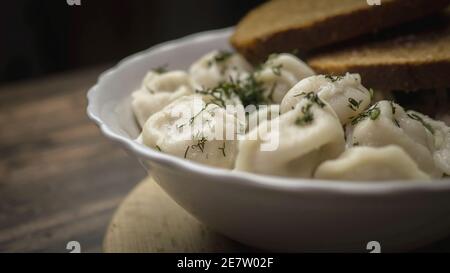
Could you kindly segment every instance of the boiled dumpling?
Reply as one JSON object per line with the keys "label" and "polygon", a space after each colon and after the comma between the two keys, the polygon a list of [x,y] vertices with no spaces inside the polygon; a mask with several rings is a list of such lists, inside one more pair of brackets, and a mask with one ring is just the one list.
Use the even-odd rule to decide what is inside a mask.
{"label": "boiled dumpling", "polygon": [[145,124],[142,131],[141,140],[145,145],[159,150],[163,152],[212,166],[232,169],[237,152],[238,136],[245,133],[245,125],[232,115],[227,113],[225,109],[215,104],[205,102],[204,97],[197,95],[193,95],[180,98],[170,104],[160,111],[151,116]]}
{"label": "boiled dumpling", "polygon": [[348,73],[344,76],[333,76],[319,75],[306,78],[301,81],[291,88],[284,98],[281,103],[281,112],[284,113],[294,108],[303,95],[312,92],[316,93],[319,97],[330,105],[336,113],[340,120],[341,124],[346,124],[354,117],[358,115],[362,112],[369,106],[371,99],[371,92],[361,84],[361,78],[359,74],[350,74]]}
{"label": "boiled dumpling", "polygon": [[345,144],[343,129],[333,110],[325,103],[320,100],[315,94],[312,93],[299,102],[293,110],[269,121],[265,121],[246,135],[245,139],[241,140],[239,144],[239,152],[236,162],[236,170],[246,171],[263,174],[296,177],[312,177],[315,169],[324,160],[337,157],[344,149]]}
{"label": "boiled dumpling", "polygon": [[164,73],[158,73],[150,70],[145,77],[140,88],[136,91],[132,93],[132,108],[139,124],[142,127],[150,116],[160,110],[165,106],[182,96],[192,94],[193,90],[189,75],[183,71],[172,71]]}
{"label": "boiled dumpling", "polygon": [[214,50],[214,51],[208,53],[192,64],[189,69],[189,72],[192,78],[196,89],[206,89],[215,87],[222,82],[229,81],[237,81],[245,79],[251,74],[252,67],[240,54],[223,51]]}
{"label": "boiled dumpling", "polygon": [[418,112],[412,111],[406,111],[409,117],[418,121],[433,135],[433,156],[436,166],[446,174],[450,176],[450,128],[443,122],[434,120],[429,117]]}
{"label": "boiled dumpling", "polygon": [[309,77],[315,74],[313,70],[310,68],[302,61],[292,54],[282,53],[284,54],[275,54],[270,57],[254,75],[255,79],[262,84],[265,91],[265,97],[269,103],[279,104],[289,89],[302,79]]}
{"label": "boiled dumpling", "polygon": [[398,146],[392,145],[377,148],[371,147],[353,147],[348,149],[336,159],[326,161],[319,166],[316,171],[314,177],[318,179],[339,180],[366,181],[407,180],[415,179],[416,180],[429,180],[430,178],[427,174],[420,170],[415,162],[403,149]]}
{"label": "boiled dumpling", "polygon": [[433,134],[419,121],[410,117],[401,106],[390,101],[380,101],[371,107],[353,120],[347,127],[347,140],[348,146],[365,146],[380,147],[393,144],[402,147],[418,165],[421,170],[433,177],[442,177],[442,171],[437,168],[434,162],[433,155],[434,143]]}

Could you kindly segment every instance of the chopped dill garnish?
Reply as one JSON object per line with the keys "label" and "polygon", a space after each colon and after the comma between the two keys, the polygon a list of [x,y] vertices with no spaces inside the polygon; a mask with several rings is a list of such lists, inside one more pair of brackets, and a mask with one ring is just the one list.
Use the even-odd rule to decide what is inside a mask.
{"label": "chopped dill garnish", "polygon": [[396,110],[396,108],[393,101],[389,101],[391,106],[393,116],[394,114],[395,116]]}
{"label": "chopped dill garnish", "polygon": [[196,90],[195,92],[203,95],[207,95],[211,97],[211,99],[210,103],[212,103],[224,108],[226,107],[226,101],[227,99],[231,99],[232,95],[234,94],[237,87],[234,83],[233,81],[229,82],[223,82],[219,83],[216,87],[208,89],[200,90]]}
{"label": "chopped dill garnish", "polygon": [[196,149],[197,148],[203,153],[204,151],[206,142],[208,141],[206,137],[203,136],[199,139],[198,139],[196,144],[192,145],[191,146],[192,149]]}
{"label": "chopped dill garnish", "polygon": [[340,80],[344,77],[342,76],[326,75],[325,74],[325,78],[331,81],[331,82],[335,82]]}
{"label": "chopped dill garnish", "polygon": [[308,99],[312,102],[317,104],[318,105],[322,108],[326,105],[325,104],[319,97],[316,93],[312,92],[307,93],[304,92],[294,95],[294,97],[301,96],[303,96]]}
{"label": "chopped dill garnish", "polygon": [[162,74],[167,72],[168,70],[168,64],[163,64],[165,65],[162,65],[152,69],[152,71],[158,74]]}
{"label": "chopped dill garnish", "polygon": [[226,99],[230,99],[233,95],[237,95],[244,106],[253,105],[259,105],[264,104],[268,101],[264,96],[265,89],[261,82],[257,81],[253,75],[249,75],[246,79],[242,80],[235,80],[231,78],[226,82],[221,82],[216,86],[212,88],[203,90],[197,90],[194,92],[205,95],[210,95],[212,98],[211,103],[215,104],[221,107],[226,107]]}
{"label": "chopped dill garnish", "polygon": [[226,61],[228,59],[233,55],[233,53],[228,51],[222,50],[220,50],[214,57],[212,61],[211,59],[208,63],[208,66],[212,66],[213,62],[217,63],[221,63]]}
{"label": "chopped dill garnish", "polygon": [[367,118],[369,118],[372,120],[376,120],[379,116],[381,112],[378,106],[378,104],[375,104],[367,110],[359,115],[351,121],[352,126],[353,125],[355,125],[359,122]]}
{"label": "chopped dill garnish", "polygon": [[160,151],[161,153],[162,151],[162,149],[157,145],[156,144],[156,149]]}
{"label": "chopped dill garnish", "polygon": [[244,106],[245,107],[249,105],[254,105],[256,106],[267,103],[267,99],[264,96],[265,89],[261,82],[257,81],[253,74],[249,76],[243,82],[236,84],[240,87],[235,90],[241,101]]}
{"label": "chopped dill garnish", "polygon": [[351,110],[356,111],[358,108],[359,110],[360,104],[361,104],[363,100],[356,101],[356,100],[350,97],[349,99],[348,97],[348,102],[349,102],[348,106]]}
{"label": "chopped dill garnish", "polygon": [[232,56],[234,54],[228,51],[222,50],[218,52],[214,58],[215,61],[218,62],[222,62],[226,60]]}
{"label": "chopped dill garnish", "polygon": [[314,116],[311,110],[311,107],[314,105],[311,103],[309,103],[304,106],[302,106],[301,111],[303,115],[302,116],[297,118],[295,122],[296,125],[300,126],[304,126],[310,124],[314,120]]}
{"label": "chopped dill garnish", "polygon": [[189,124],[193,124],[194,121],[196,117],[198,117],[205,109],[206,111],[206,109],[209,104],[207,102],[200,111],[196,114],[190,118],[189,123]]}
{"label": "chopped dill garnish", "polygon": [[180,124],[176,126],[177,129],[181,129],[183,127],[188,124],[192,125],[197,117],[204,111],[205,111],[208,106],[211,103],[206,103],[202,108],[200,111],[190,118],[188,123]]}
{"label": "chopped dill garnish", "polygon": [[325,106],[325,103],[320,99],[316,93],[312,92],[306,93],[303,92],[294,96],[303,96],[310,101],[304,106],[302,106],[301,111],[303,114],[302,116],[297,118],[295,122],[295,124],[300,126],[304,126],[311,123],[314,119],[314,116],[311,110],[311,107],[315,104],[322,108]]}
{"label": "chopped dill garnish", "polygon": [[418,121],[429,131],[433,134],[435,133],[435,132],[432,126],[423,120],[423,118],[414,113],[408,113],[407,115],[412,119]]}
{"label": "chopped dill garnish", "polygon": [[187,158],[188,153],[189,149],[198,149],[203,153],[205,149],[205,145],[207,141],[207,138],[203,136],[199,139],[198,139],[196,144],[190,145],[187,146],[184,154],[184,158]]}
{"label": "chopped dill garnish", "polygon": [[393,117],[393,121],[396,126],[400,128],[400,125],[398,121],[395,117],[396,116],[394,116],[396,112],[396,108],[393,101],[389,101],[389,104],[390,102]]}
{"label": "chopped dill garnish", "polygon": [[376,120],[379,116],[381,112],[379,108],[374,108],[370,113],[370,119],[372,120]]}
{"label": "chopped dill garnish", "polygon": [[295,122],[296,125],[303,126],[307,125],[313,122],[314,118],[314,116],[311,110],[311,107],[315,104],[322,108],[325,106],[325,103],[319,98],[317,94],[313,92],[308,92],[310,93],[301,93],[298,95],[302,95],[309,100],[309,101],[306,105],[302,106],[301,111],[303,115],[302,116],[297,118]]}
{"label": "chopped dill garnish", "polygon": [[222,151],[223,156],[226,157],[225,148],[226,143],[224,140],[223,145],[223,147],[219,147],[218,149]]}
{"label": "chopped dill garnish", "polygon": [[277,76],[281,76],[281,70],[283,66],[284,65],[281,64],[277,65],[271,66],[272,72]]}

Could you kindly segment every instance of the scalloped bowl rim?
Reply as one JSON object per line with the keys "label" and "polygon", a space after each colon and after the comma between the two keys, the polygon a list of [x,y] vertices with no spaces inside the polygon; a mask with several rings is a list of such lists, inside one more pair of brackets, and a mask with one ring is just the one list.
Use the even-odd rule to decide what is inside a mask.
{"label": "scalloped bowl rim", "polygon": [[450,179],[445,179],[435,180],[431,182],[409,181],[365,182],[367,181],[340,181],[282,177],[255,174],[240,171],[221,169],[212,167],[160,152],[152,149],[131,139],[114,132],[100,117],[93,105],[96,94],[103,91],[98,86],[103,82],[114,76],[115,72],[125,69],[143,56],[149,53],[168,50],[179,44],[208,39],[212,39],[216,36],[224,35],[228,35],[233,31],[233,27],[206,31],[193,34],[153,46],[145,50],[126,57],[117,64],[100,75],[96,84],[90,88],[87,94],[88,105],[87,108],[87,113],[89,117],[100,129],[103,134],[108,138],[120,144],[130,151],[142,158],[187,172],[192,172],[209,176],[213,179],[215,178],[228,179],[227,183],[244,183],[255,186],[273,190],[294,192],[299,191],[303,191],[306,189],[313,190],[354,194],[380,194],[416,191],[433,191],[450,190]]}

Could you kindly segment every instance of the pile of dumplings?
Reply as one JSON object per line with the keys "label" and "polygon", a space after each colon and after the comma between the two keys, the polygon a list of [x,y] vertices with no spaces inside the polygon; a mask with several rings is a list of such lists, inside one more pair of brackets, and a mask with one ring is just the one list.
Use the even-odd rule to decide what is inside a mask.
{"label": "pile of dumplings", "polygon": [[[212,51],[193,63],[188,70],[165,71],[158,69],[148,72],[139,89],[132,93],[132,108],[142,131],[137,141],[156,150],[190,160],[216,167],[267,175],[334,180],[368,181],[411,180],[430,181],[450,174],[450,129],[446,124],[414,111],[409,111],[392,101],[384,100],[373,102],[373,90],[362,86],[360,74],[348,74],[341,76],[317,75],[303,62],[294,55],[285,53],[271,55],[266,62],[254,68],[239,54],[223,51]],[[226,105],[242,106],[257,105],[254,110],[243,117],[227,110]],[[213,137],[218,130],[222,137]],[[186,119],[185,112],[194,113]],[[227,138],[231,134],[239,137]]]}

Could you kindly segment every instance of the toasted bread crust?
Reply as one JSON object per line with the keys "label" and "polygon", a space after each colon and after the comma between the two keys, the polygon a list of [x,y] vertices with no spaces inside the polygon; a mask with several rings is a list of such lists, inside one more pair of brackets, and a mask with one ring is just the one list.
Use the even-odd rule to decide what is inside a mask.
{"label": "toasted bread crust", "polygon": [[441,60],[441,61],[425,63],[415,63],[381,64],[367,65],[349,64],[338,66],[321,66],[320,64],[312,62],[310,64],[316,72],[322,74],[341,75],[347,72],[358,73],[361,75],[364,86],[380,90],[403,90],[408,91],[433,89],[446,88],[450,86],[450,60]]}
{"label": "toasted bread crust", "polygon": [[235,32],[231,38],[232,45],[251,62],[259,62],[271,53],[278,52],[288,52],[297,49],[302,55],[311,50],[368,33],[427,15],[442,9],[449,4],[450,0],[382,0],[382,6],[369,6],[365,0],[316,0],[312,1],[306,0],[279,0],[266,3],[255,9],[245,16],[237,26]]}
{"label": "toasted bread crust", "polygon": [[[420,32],[414,27],[412,32],[400,33],[382,39],[378,38],[374,41],[368,41],[318,54],[307,59],[308,63],[317,73],[333,74],[337,75],[351,72],[361,74],[364,84],[369,87],[382,90],[409,90],[444,88],[450,87],[450,10],[440,16],[436,16],[434,23],[426,26]],[[428,21],[420,21],[424,26]]]}

